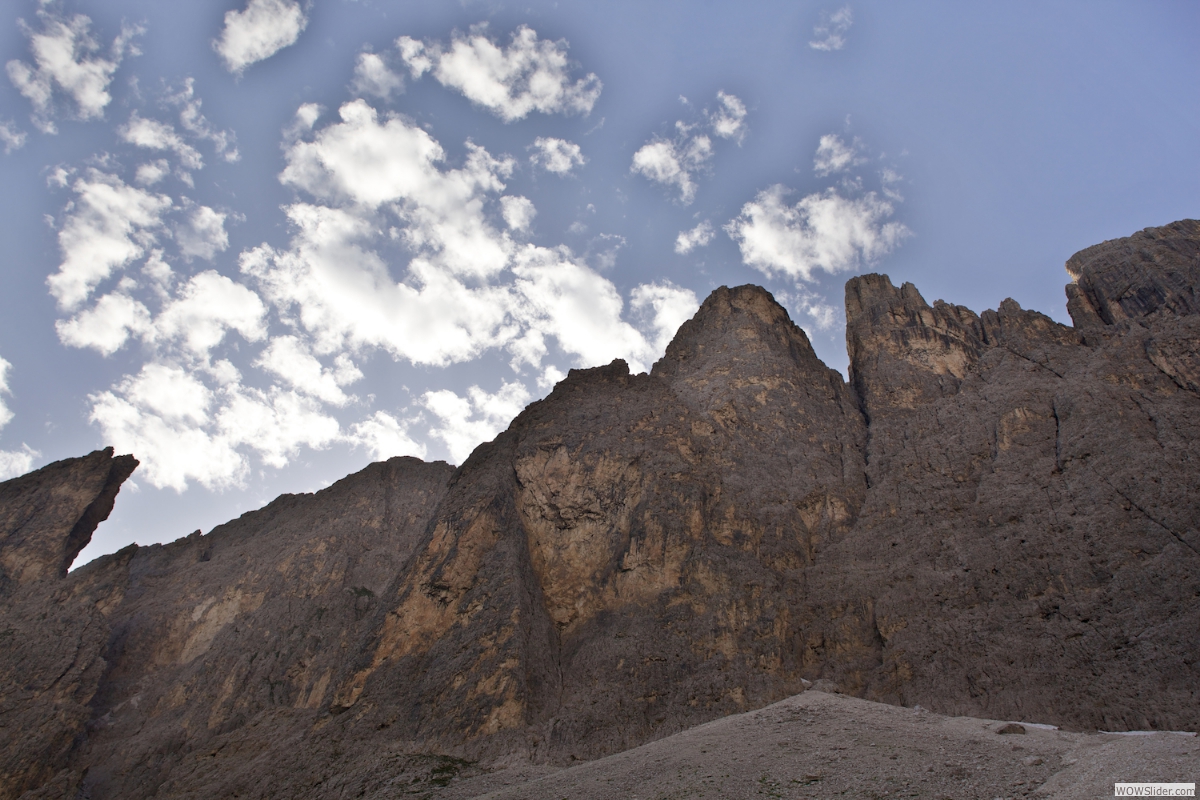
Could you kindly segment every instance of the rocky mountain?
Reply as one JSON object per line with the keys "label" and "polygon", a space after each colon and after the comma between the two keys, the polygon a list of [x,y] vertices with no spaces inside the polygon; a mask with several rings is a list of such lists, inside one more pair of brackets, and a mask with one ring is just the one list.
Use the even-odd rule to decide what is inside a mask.
{"label": "rocky mountain", "polygon": [[161,546],[131,547],[65,574],[137,462],[108,450],[54,464],[0,487],[0,797],[394,797],[412,788],[432,796],[465,772],[592,760],[791,696],[820,679],[867,700],[994,719],[1030,719],[1078,730],[1197,729],[1200,714],[1200,222],[1186,220],[1086,249],[1068,261],[1070,328],[1008,300],[982,314],[923,297],[881,275],[856,276],[845,287],[850,382],[823,365],[784,310],[760,287],[719,288],[683,327],[649,374],[631,375],[623,362],[572,374],[459,467],[400,458],[369,466],[318,494],[283,497],[226,525]]}

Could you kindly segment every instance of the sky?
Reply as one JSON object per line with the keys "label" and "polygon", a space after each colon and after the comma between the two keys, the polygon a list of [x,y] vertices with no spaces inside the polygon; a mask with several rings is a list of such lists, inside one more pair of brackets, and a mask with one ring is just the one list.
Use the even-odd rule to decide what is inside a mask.
{"label": "sky", "polygon": [[458,464],[573,369],[625,359],[634,372],[647,371],[707,294],[720,285],[763,284],[789,311],[827,364],[846,373],[844,281],[872,270],[915,283],[924,296],[986,310],[1009,296],[1066,324],[1063,261],[1088,245],[1200,213],[1200,4],[1193,2],[1066,2],[971,4],[952,2],[383,2],[379,0],[54,0],[10,0],[0,13],[0,236],[0,480],[111,444],[142,462],[77,565],[131,543],[167,542],[262,506],[281,493],[315,491],[375,460],[403,454]]}

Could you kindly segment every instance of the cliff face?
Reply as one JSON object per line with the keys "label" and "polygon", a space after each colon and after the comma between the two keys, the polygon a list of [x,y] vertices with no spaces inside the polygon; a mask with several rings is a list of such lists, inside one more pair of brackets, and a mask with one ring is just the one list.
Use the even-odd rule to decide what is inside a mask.
{"label": "cliff face", "polygon": [[[205,535],[109,556],[62,578],[78,547],[64,521],[60,538],[0,532],[0,564],[17,587],[0,610],[8,630],[29,631],[40,613],[58,615],[63,631],[21,649],[3,674],[3,713],[57,719],[53,742],[32,750],[14,736],[1,743],[6,775],[0,797],[69,796],[80,786],[99,797],[339,796],[380,791],[381,779],[422,781],[467,767],[446,757],[567,762],[615,752],[713,718],[773,702],[824,678],[861,697],[979,716],[1034,719],[1074,727],[1195,729],[1200,723],[1196,631],[1200,629],[1200,303],[1200,222],[1184,221],[1084,250],[1069,261],[1071,329],[1007,300],[984,314],[939,302],[929,307],[914,286],[867,274],[846,285],[851,382],[825,367],[771,296],[755,286],[716,290],[647,375],[630,375],[623,362],[573,373],[458,469],[403,458],[377,464],[314,496],[286,497]],[[111,508],[113,489],[71,489],[85,508]],[[24,497],[26,483],[56,466],[0,486],[0,497]],[[69,659],[81,677],[67,693],[57,677]],[[0,508],[0,521],[20,518],[11,501]],[[39,689],[23,675],[50,675]]]}

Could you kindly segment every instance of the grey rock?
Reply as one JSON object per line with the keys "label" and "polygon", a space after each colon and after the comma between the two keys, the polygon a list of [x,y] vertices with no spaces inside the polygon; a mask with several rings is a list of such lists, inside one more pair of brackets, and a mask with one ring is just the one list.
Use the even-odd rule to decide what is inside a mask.
{"label": "grey rock", "polygon": [[1085,250],[1070,261],[1072,328],[1009,301],[979,315],[869,274],[846,285],[850,383],[819,362],[805,336],[767,292],[754,286],[716,290],[648,374],[632,376],[623,362],[572,374],[457,469],[403,458],[370,467],[315,495],[288,496],[209,533],[109,556],[62,578],[75,544],[68,534],[0,540],[0,563],[12,588],[2,624],[32,638],[8,663],[0,709],[60,721],[37,750],[9,738],[0,754],[37,796],[144,797],[394,796],[402,784],[430,794],[512,764],[558,765],[599,758],[812,688],[839,686],[843,694],[963,716],[1037,720],[1080,729],[1195,729],[1200,723],[1195,633],[1200,627],[1200,409],[1196,296],[1200,223],[1185,221]]}

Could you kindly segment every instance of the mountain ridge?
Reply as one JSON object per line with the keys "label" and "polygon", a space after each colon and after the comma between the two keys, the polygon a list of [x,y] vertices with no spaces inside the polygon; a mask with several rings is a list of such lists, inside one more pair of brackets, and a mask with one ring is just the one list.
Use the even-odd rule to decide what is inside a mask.
{"label": "mountain ridge", "polygon": [[922,296],[882,275],[855,276],[846,284],[849,382],[818,360],[807,338],[765,289],[723,286],[709,296],[648,374],[631,375],[623,362],[572,373],[458,467],[401,458],[374,464],[315,495],[284,496],[209,533],[102,557],[65,577],[53,568],[105,517],[133,459],[102,451],[0,484],[0,498],[35,489],[47,473],[82,498],[48,516],[34,548],[19,523],[0,529],[4,629],[24,646],[0,654],[0,714],[19,721],[0,735],[1,797],[189,797],[238,774],[248,796],[273,797],[308,780],[310,796],[332,796],[382,770],[438,770],[455,761],[564,765],[620,752],[715,719],[777,702],[823,679],[858,697],[957,715],[1040,720],[1075,729],[1195,729],[1200,723],[1194,631],[1200,626],[1200,469],[1200,222],[1185,220],[1089,248],[1068,260],[1070,328],[1008,300],[981,314]]}

